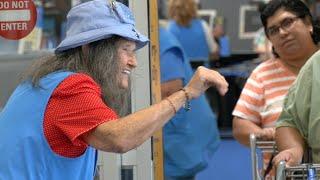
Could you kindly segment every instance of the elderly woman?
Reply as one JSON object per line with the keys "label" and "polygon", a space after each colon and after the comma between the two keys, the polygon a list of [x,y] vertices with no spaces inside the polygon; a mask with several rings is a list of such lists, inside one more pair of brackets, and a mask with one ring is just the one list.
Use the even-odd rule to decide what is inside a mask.
{"label": "elderly woman", "polygon": [[246,84],[235,108],[233,112],[234,117],[233,122],[233,133],[235,138],[241,143],[248,146],[249,144],[249,134],[254,133],[262,139],[274,140],[275,133],[274,126],[281,112],[284,99],[290,87],[294,81],[300,69],[305,63],[318,49],[317,43],[319,42],[319,29],[312,21],[312,17],[308,8],[301,0],[272,0],[267,5],[261,15],[261,19],[267,36],[273,46],[275,57],[262,63],[253,71]]}

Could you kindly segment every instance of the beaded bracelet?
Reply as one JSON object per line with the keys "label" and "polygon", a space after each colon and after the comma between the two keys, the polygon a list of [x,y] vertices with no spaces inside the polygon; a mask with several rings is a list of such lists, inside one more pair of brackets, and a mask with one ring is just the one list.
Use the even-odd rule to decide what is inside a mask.
{"label": "beaded bracelet", "polygon": [[177,112],[177,111],[174,105],[171,100],[170,100],[167,98],[164,99],[167,100],[174,111],[175,115]]}
{"label": "beaded bracelet", "polygon": [[186,101],[183,107],[185,107],[183,108],[187,111],[191,110],[190,99],[189,95],[186,90],[185,88],[180,89],[184,92],[186,99]]}

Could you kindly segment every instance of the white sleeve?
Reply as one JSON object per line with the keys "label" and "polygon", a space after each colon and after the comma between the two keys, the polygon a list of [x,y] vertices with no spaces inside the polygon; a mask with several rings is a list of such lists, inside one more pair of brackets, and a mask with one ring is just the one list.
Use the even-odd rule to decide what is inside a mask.
{"label": "white sleeve", "polygon": [[213,52],[217,51],[217,47],[218,47],[217,43],[212,36],[212,32],[207,23],[203,20],[201,20],[201,22],[205,36],[209,49],[210,53],[214,53]]}

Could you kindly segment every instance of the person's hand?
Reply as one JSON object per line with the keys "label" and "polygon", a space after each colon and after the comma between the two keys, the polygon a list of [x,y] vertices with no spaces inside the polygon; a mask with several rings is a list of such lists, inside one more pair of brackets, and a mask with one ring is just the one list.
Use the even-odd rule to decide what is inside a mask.
{"label": "person's hand", "polygon": [[275,138],[275,128],[271,127],[273,128],[264,128],[258,133],[256,135],[259,139],[264,140],[274,140]]}
{"label": "person's hand", "polygon": [[228,84],[224,77],[216,71],[208,69],[202,66],[199,66],[194,74],[192,78],[189,82],[184,88],[188,93],[191,99],[199,97],[202,93],[212,86],[216,88],[220,94],[220,95],[224,95],[228,90]]}
{"label": "person's hand", "polygon": [[300,164],[302,160],[303,155],[303,151],[302,151],[298,148],[291,148],[280,152],[280,153],[275,156],[273,160],[273,164],[276,166],[281,162],[279,161],[284,161],[286,162],[286,166],[294,166]]}

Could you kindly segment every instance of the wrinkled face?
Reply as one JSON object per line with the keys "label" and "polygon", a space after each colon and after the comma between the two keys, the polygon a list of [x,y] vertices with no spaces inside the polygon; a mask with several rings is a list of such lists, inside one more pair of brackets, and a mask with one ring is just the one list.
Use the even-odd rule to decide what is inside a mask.
{"label": "wrinkled face", "polygon": [[271,41],[274,47],[276,52],[278,53],[280,57],[289,57],[298,56],[300,52],[305,50],[303,49],[310,47],[313,43],[312,38],[310,34],[313,29],[311,24],[306,18],[298,17],[294,14],[290,12],[283,9],[280,9],[275,12],[275,14],[267,19],[267,28],[266,32],[270,41]]}
{"label": "wrinkled face", "polygon": [[135,51],[136,49],[136,43],[132,41],[126,40],[123,39],[118,42],[118,47],[117,51],[119,60],[120,61],[119,66],[120,66],[119,77],[118,75],[119,79],[120,87],[124,88],[128,88],[129,86],[130,74],[131,74],[133,69],[137,66],[136,55]]}

